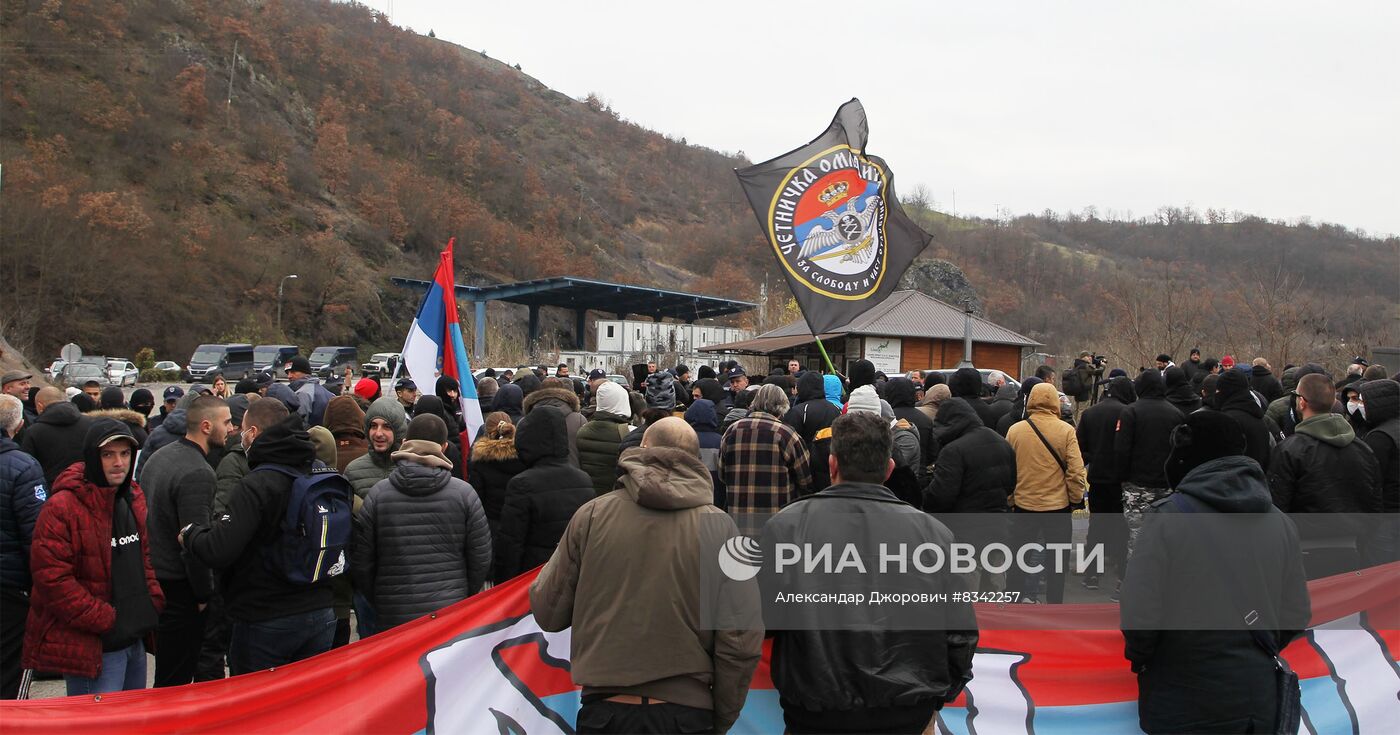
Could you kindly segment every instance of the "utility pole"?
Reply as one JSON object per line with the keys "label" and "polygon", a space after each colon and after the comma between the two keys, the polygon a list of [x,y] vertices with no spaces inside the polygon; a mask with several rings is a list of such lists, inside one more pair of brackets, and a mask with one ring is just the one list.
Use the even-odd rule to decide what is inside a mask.
{"label": "utility pole", "polygon": [[226,100],[226,128],[231,127],[231,98],[237,57],[238,39],[235,39],[233,50],[230,62],[228,90]]}

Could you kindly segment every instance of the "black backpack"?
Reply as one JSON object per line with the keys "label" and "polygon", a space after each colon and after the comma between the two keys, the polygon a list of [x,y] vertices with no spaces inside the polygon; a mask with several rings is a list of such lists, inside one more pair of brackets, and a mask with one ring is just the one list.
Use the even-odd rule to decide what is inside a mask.
{"label": "black backpack", "polygon": [[1085,386],[1083,385],[1081,373],[1075,368],[1071,368],[1063,371],[1061,375],[1061,383],[1063,392],[1072,398],[1077,397],[1086,391]]}

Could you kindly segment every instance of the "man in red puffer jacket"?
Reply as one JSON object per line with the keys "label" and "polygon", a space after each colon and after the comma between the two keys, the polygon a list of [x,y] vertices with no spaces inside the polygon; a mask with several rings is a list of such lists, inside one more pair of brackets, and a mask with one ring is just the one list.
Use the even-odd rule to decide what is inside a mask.
{"label": "man in red puffer jacket", "polygon": [[83,460],[61,471],[35,527],[31,549],[32,590],[22,660],[26,668],[63,673],[69,696],[144,688],[146,684],[146,650],[142,639],[155,628],[165,601],[151,565],[146,524],[147,508],[144,494],[131,477],[132,460],[138,447],[129,427],[113,419],[97,419],[87,431],[83,448]]}

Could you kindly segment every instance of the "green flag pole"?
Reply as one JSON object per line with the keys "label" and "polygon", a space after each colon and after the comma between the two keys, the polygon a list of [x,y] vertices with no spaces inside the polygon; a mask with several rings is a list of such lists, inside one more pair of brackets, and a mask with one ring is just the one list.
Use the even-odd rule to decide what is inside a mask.
{"label": "green flag pole", "polygon": [[837,374],[837,371],[831,359],[825,349],[820,337],[815,338],[817,346],[831,374]]}

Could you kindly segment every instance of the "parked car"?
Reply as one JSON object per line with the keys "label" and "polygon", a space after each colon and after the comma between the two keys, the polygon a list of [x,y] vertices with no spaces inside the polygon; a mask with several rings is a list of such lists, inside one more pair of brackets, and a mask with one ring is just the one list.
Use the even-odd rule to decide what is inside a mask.
{"label": "parked car", "polygon": [[632,390],[630,381],[626,376],[618,374],[607,374],[605,378],[629,390]]}
{"label": "parked car", "polygon": [[[484,375],[488,368],[478,368],[472,371],[472,375],[475,380],[480,380]],[[512,368],[495,367],[490,369],[494,370],[495,375],[498,377],[506,371],[508,370],[512,370]]]}
{"label": "parked car", "polygon": [[249,344],[205,344],[199,346],[193,354],[184,371],[184,380],[191,382],[203,382],[211,379],[211,373],[222,374],[226,381],[232,382],[251,376],[254,372],[253,346]]}
{"label": "parked car", "polygon": [[103,383],[108,383],[108,374],[104,364],[100,364],[80,361],[64,365],[59,374],[57,382],[64,386],[80,387],[91,379]]}
{"label": "parked car", "polygon": [[270,373],[275,379],[286,380],[286,364],[299,355],[299,348],[295,345],[259,345],[254,348],[253,360],[255,372]]}
{"label": "parked car", "polygon": [[317,346],[308,359],[314,375],[323,380],[327,380],[333,375],[342,375],[346,366],[350,366],[353,372],[358,365],[357,348],[349,346]]}
{"label": "parked car", "polygon": [[167,372],[176,372],[180,370],[180,368],[178,364],[172,361],[161,361],[154,364],[154,369]]}
{"label": "parked car", "polygon": [[119,358],[107,360],[107,382],[114,386],[124,387],[128,384],[134,386],[139,382],[139,372],[133,362]]}
{"label": "parked car", "polygon": [[46,377],[51,381],[56,381],[66,363],[68,362],[60,358],[53,361],[45,370]]}
{"label": "parked car", "polygon": [[362,375],[366,377],[385,378],[393,375],[402,359],[401,353],[375,353],[370,360],[361,366]]}

